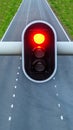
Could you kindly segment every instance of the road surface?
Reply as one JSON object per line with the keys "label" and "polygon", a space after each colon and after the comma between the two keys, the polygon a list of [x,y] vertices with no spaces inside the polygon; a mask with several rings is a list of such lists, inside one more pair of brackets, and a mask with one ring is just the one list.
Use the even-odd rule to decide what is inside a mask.
{"label": "road surface", "polygon": [[[58,64],[57,71],[55,77],[51,80],[45,83],[41,84],[34,83],[28,80],[23,73],[22,68],[22,57],[20,56],[1,56],[0,59],[0,130],[73,130],[73,57],[63,56],[58,56]],[[37,20],[42,20],[46,21],[52,25],[55,29],[57,34],[57,40],[60,41],[68,41],[70,40],[66,33],[60,25],[60,24],[56,18],[45,0],[23,0],[21,5],[17,12],[16,16],[13,19],[2,39],[4,41],[21,41],[21,38],[22,32],[26,25],[32,21]]]}

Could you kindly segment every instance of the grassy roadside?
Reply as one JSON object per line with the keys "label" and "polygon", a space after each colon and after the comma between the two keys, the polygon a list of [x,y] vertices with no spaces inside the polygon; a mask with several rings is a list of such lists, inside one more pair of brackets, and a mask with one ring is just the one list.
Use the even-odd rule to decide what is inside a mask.
{"label": "grassy roadside", "polygon": [[72,40],[73,40],[73,0],[48,0],[48,1],[50,4],[52,8],[58,17],[65,29],[69,35]]}
{"label": "grassy roadside", "polygon": [[22,0],[0,0],[0,39],[1,39],[4,33],[10,22],[18,8]]}

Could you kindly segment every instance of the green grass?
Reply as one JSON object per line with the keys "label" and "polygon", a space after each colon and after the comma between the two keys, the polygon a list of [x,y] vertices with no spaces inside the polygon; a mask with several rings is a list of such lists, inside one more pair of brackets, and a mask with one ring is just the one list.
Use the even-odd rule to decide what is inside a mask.
{"label": "green grass", "polygon": [[72,40],[73,40],[73,0],[48,0],[48,1],[50,4],[52,8],[58,17],[65,29],[69,35]]}
{"label": "green grass", "polygon": [[0,0],[0,39],[1,39],[3,35],[6,30],[6,29],[8,26],[13,17],[19,6],[22,0]]}

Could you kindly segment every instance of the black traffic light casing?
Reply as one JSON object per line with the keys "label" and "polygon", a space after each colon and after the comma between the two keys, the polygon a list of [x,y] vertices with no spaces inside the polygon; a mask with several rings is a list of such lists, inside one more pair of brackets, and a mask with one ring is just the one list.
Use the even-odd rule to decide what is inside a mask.
{"label": "black traffic light casing", "polygon": [[54,75],[56,71],[57,67],[57,47],[56,42],[57,38],[56,37],[56,33],[54,29],[51,25],[44,21],[34,21],[27,25],[23,32],[22,37],[22,63],[23,71],[28,79],[29,79],[35,82],[40,83],[45,82],[51,79]]}

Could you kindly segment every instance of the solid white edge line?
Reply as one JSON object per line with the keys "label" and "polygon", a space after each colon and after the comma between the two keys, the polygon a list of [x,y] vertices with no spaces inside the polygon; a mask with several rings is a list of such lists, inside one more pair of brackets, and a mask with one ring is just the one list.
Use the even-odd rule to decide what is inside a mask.
{"label": "solid white edge line", "polygon": [[65,30],[61,24],[57,17],[50,6],[47,0],[45,0],[45,1],[50,9],[55,18],[62,29],[68,40],[69,41],[71,41]]}
{"label": "solid white edge line", "polygon": [[6,30],[1,40],[2,42],[5,36],[12,24],[16,16],[22,5],[23,1],[22,1],[20,5],[15,14],[9,25]]}

